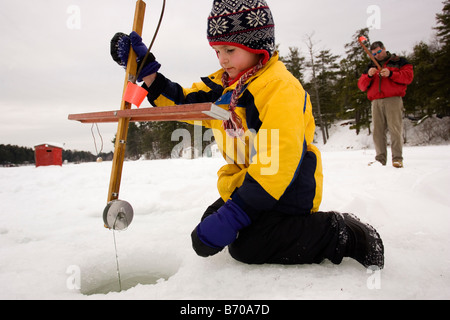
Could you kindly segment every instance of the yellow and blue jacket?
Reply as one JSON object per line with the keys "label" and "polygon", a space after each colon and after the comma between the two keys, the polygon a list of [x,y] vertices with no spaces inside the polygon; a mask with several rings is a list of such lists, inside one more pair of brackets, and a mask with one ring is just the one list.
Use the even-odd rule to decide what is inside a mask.
{"label": "yellow and blue jacket", "polygon": [[[218,172],[218,190],[224,202],[231,198],[242,206],[249,214],[274,210],[290,214],[303,214],[317,212],[321,203],[323,182],[321,158],[319,150],[312,144],[315,130],[315,126],[310,97],[299,82],[286,68],[276,53],[261,70],[248,80],[246,87],[239,98],[236,112],[242,119],[246,133],[244,138],[231,138],[226,135],[220,120],[203,120],[202,125],[213,130],[214,136],[219,148],[227,162]],[[231,95],[237,84],[224,88],[221,80],[224,71],[220,70],[196,83],[190,88],[184,88],[159,74],[150,88],[143,86],[149,91],[148,98],[153,106],[165,106],[195,103],[212,102],[228,111]]]}

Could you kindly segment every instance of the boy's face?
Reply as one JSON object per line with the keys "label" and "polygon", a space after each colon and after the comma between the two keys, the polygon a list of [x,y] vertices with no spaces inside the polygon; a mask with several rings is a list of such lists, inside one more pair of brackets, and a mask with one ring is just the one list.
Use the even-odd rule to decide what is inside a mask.
{"label": "boy's face", "polygon": [[229,75],[231,79],[235,79],[238,75],[254,66],[258,63],[260,59],[260,55],[252,53],[241,48],[233,46],[225,45],[221,45],[217,46],[211,46],[216,51],[219,62],[221,66]]}

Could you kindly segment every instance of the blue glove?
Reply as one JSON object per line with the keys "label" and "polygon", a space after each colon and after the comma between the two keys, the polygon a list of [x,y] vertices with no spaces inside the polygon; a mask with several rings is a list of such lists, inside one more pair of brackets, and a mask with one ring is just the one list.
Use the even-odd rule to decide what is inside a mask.
{"label": "blue glove", "polygon": [[110,52],[113,59],[116,62],[121,66],[125,68],[126,68],[128,60],[129,53],[131,42],[129,36],[123,33],[120,32],[115,34],[113,38],[111,40]]}
{"label": "blue glove", "polygon": [[[111,43],[111,55],[114,61],[126,69],[129,55],[130,44],[137,55],[138,71],[143,60],[147,53],[147,48],[143,42],[141,37],[137,33],[133,31],[129,36],[123,33],[118,33],[112,38]],[[154,55],[150,53],[147,58],[144,66],[140,74],[138,75],[137,79],[140,83],[143,78],[151,74],[156,73],[160,69],[161,65],[155,59]]]}
{"label": "blue glove", "polygon": [[226,246],[232,243],[236,240],[239,231],[252,223],[248,215],[235,203],[231,200],[228,200],[218,211],[205,218],[196,228],[191,235],[193,247],[196,252],[199,256],[206,257],[213,255],[221,251]]}

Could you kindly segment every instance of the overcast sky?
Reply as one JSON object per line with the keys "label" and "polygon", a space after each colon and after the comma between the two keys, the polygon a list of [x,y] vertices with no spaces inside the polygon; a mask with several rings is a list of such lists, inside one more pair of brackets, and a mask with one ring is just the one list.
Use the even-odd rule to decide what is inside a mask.
{"label": "overcast sky", "polygon": [[[91,132],[91,125],[67,120],[68,114],[120,109],[120,104],[125,72],[110,58],[109,49],[110,38],[118,31],[127,33],[131,31],[136,0],[0,0],[0,109],[0,144],[10,144],[29,147],[46,142],[64,143],[66,149],[96,152]],[[440,13],[443,7],[442,0],[268,0],[276,22],[276,41],[280,46],[281,55],[287,55],[289,47],[299,47],[306,56],[305,35],[314,33],[313,39],[318,50],[329,49],[335,54],[344,56],[344,44],[351,42],[356,31],[371,25],[370,37],[372,41],[381,40],[391,52],[411,52],[414,45],[421,41],[429,42],[433,40],[436,13]],[[161,73],[187,87],[220,68],[216,57],[206,40],[206,20],[210,12],[213,0],[167,0],[165,17],[153,50],[157,59],[162,65]],[[144,42],[150,43],[159,17],[162,0],[146,0],[147,6],[143,36]],[[99,124],[106,152],[113,150],[112,140],[117,128],[117,124]],[[101,142],[96,134],[98,148]],[[145,101],[141,107],[150,106]]]}

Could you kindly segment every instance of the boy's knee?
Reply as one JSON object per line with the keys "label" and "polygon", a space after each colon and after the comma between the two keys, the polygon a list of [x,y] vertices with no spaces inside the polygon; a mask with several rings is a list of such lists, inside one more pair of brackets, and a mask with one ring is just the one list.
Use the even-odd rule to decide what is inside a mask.
{"label": "boy's knee", "polygon": [[250,241],[242,241],[236,240],[235,242],[228,246],[228,250],[230,255],[236,260],[243,263],[248,264],[262,264],[266,261],[259,261],[257,255],[258,250],[252,245]]}
{"label": "boy's knee", "polygon": [[229,252],[232,257],[236,260],[242,263],[249,264],[260,264],[262,263],[257,263],[252,257],[251,258],[247,251],[244,251],[240,248],[233,248],[231,245],[229,248]]}

